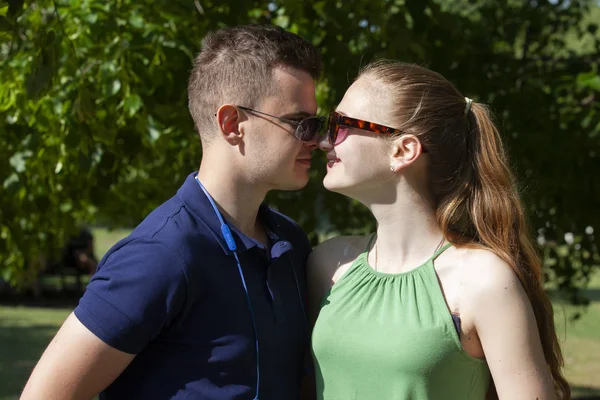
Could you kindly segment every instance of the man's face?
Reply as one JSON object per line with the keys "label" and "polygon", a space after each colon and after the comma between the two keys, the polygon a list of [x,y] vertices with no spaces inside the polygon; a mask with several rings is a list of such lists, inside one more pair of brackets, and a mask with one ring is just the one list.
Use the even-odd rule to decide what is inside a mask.
{"label": "man's face", "polygon": [[[240,123],[239,130],[244,132],[244,145],[242,163],[247,179],[254,183],[265,186],[269,189],[288,190],[296,190],[305,186],[308,181],[308,173],[311,163],[311,153],[316,147],[318,137],[309,142],[302,142],[294,137],[296,126],[278,119],[246,111],[247,119]],[[258,111],[275,116],[297,121],[315,115],[317,108],[314,82],[311,76],[306,72],[288,67],[276,67],[273,72],[274,86],[273,92],[254,108]]]}

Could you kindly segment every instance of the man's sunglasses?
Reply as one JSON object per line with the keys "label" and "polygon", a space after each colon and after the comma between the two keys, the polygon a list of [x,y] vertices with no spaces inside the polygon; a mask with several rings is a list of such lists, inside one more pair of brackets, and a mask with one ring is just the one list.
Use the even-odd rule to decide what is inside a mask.
{"label": "man's sunglasses", "polygon": [[288,124],[295,127],[294,137],[303,142],[309,142],[319,137],[320,132],[324,125],[325,121],[325,117],[314,116],[302,119],[303,120],[294,120],[276,116],[242,106],[237,106],[239,109],[258,114],[275,118]]}
{"label": "man's sunglasses", "polygon": [[[334,111],[330,113],[329,117],[327,134],[329,143],[335,146],[344,141],[348,135],[348,129],[340,129],[340,127],[351,127],[383,135],[403,134],[402,130],[386,126],[363,120],[348,117]],[[424,148],[421,152],[427,152]]]}

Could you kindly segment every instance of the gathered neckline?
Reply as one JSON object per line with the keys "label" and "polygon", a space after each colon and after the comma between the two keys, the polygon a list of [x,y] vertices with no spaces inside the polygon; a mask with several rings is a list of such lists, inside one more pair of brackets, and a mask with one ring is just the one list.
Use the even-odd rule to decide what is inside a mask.
{"label": "gathered neckline", "polygon": [[355,261],[355,263],[362,264],[363,269],[370,274],[378,277],[385,278],[390,278],[408,276],[415,274],[429,266],[433,267],[433,261],[442,253],[447,249],[453,245],[451,243],[447,243],[437,250],[430,258],[420,265],[408,271],[402,272],[393,273],[381,272],[376,270],[369,264],[368,260],[368,256],[369,252],[370,242],[366,251],[362,252]]}

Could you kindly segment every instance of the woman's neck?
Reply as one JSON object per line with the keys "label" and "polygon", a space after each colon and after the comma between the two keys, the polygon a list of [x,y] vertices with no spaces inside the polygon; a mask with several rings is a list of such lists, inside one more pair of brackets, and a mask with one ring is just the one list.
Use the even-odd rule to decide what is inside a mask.
{"label": "woman's neck", "polygon": [[378,223],[376,240],[369,255],[369,263],[379,271],[393,273],[406,272],[422,264],[431,257],[443,239],[443,234],[438,225],[435,214],[435,210],[431,203],[416,195],[398,196],[396,201],[391,204],[369,204],[368,206],[375,217]]}

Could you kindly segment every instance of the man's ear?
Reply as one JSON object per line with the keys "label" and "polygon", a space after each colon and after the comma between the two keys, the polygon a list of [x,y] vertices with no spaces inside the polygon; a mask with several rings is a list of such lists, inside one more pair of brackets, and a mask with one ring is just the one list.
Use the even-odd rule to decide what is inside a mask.
{"label": "man's ear", "polygon": [[422,152],[422,146],[418,138],[413,135],[408,134],[399,136],[396,140],[393,141],[390,166],[394,171],[398,171],[410,165],[418,159]]}
{"label": "man's ear", "polygon": [[240,124],[245,118],[244,114],[236,106],[228,104],[224,104],[217,110],[216,117],[220,134],[228,143],[234,146],[240,144],[243,138],[243,131],[240,127]]}

